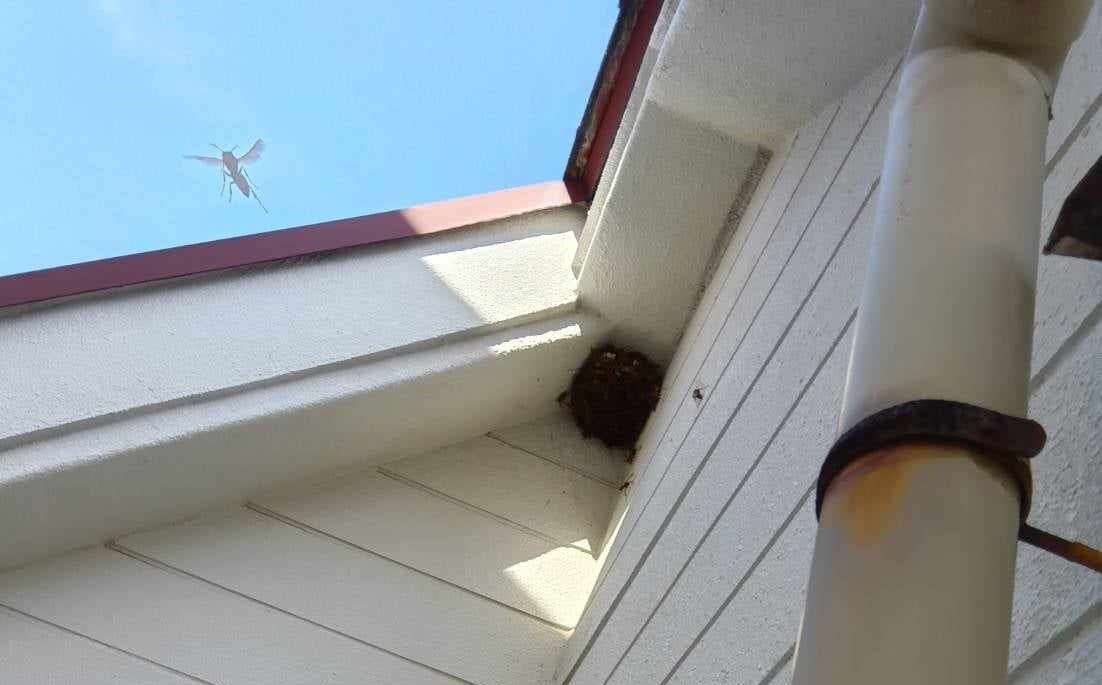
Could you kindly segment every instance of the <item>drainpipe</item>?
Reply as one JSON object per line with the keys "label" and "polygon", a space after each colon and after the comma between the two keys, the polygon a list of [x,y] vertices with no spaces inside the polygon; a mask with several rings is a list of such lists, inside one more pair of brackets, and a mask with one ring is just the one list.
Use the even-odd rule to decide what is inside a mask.
{"label": "drainpipe", "polygon": [[1028,459],[1044,445],[1043,429],[1026,419],[1046,139],[1053,91],[1067,50],[1082,29],[1091,1],[927,0],[918,20],[893,108],[871,250],[840,419],[842,434],[824,464],[817,501],[820,519],[793,675],[795,685],[946,684],[992,685],[1006,682],[1016,543],[1030,493]]}

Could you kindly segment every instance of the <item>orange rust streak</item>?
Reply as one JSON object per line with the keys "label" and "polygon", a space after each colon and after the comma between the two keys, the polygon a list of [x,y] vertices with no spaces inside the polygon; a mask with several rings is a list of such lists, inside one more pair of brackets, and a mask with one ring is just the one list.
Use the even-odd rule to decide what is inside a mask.
{"label": "orange rust streak", "polygon": [[852,540],[857,544],[864,546],[880,540],[899,506],[916,456],[912,450],[901,446],[875,451],[853,462],[836,477],[826,495],[828,504],[833,496],[837,500],[834,505],[840,507],[839,512]]}
{"label": "orange rust streak", "polygon": [[1027,543],[1102,574],[1102,552],[1080,542],[1068,540],[1048,532],[1023,523],[1019,532],[1019,539]]}
{"label": "orange rust streak", "polygon": [[826,493],[824,508],[835,505],[855,544],[864,545],[878,542],[893,523],[896,515],[903,502],[915,466],[924,462],[947,458],[969,458],[980,468],[988,469],[997,477],[1006,477],[1000,469],[965,448],[948,446],[940,443],[915,442],[875,450],[849,464],[832,482]]}

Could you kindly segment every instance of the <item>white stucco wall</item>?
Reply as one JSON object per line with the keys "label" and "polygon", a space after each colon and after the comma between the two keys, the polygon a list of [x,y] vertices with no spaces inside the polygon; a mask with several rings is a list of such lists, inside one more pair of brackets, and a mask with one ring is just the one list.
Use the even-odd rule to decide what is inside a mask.
{"label": "white stucco wall", "polygon": [[643,102],[595,225],[578,278],[579,302],[611,322],[615,342],[641,351],[663,365],[670,359],[681,333],[699,297],[705,273],[731,204],[730,196],[747,181],[758,154],[756,147],[744,145],[715,130],[704,128],[649,101]]}
{"label": "white stucco wall", "polygon": [[605,165],[591,200],[585,223],[579,236],[578,246],[573,263],[575,273],[579,273],[588,251],[617,169],[621,161],[640,109],[646,97],[647,87],[673,17],[679,4],[679,0],[664,0],[637,75],[619,127],[609,150]]}
{"label": "white stucco wall", "polygon": [[72,423],[204,396],[254,384],[274,382],[318,367],[371,357],[521,322],[535,315],[551,315],[574,307],[576,282],[569,266],[576,247],[575,230],[584,220],[584,209],[574,206],[538,212],[440,234],[217,274],[0,311],[0,373],[8,400],[0,417],[0,449]]}
{"label": "white stucco wall", "polygon": [[841,94],[887,56],[905,46],[918,5],[910,1],[835,0],[813,3],[761,1],[732,3],[709,0],[665,2],[584,229],[574,264],[579,276],[579,300],[611,322],[615,342],[639,349],[663,364],[669,361],[709,274],[723,222],[737,193],[752,191],[757,179],[755,164],[812,113]]}
{"label": "white stucco wall", "polygon": [[[798,627],[815,529],[811,492],[819,465],[834,436],[858,296],[863,276],[887,120],[894,87],[894,59],[864,79],[841,100],[808,120],[776,152],[673,358],[661,402],[642,437],[628,503],[594,593],[557,670],[558,683],[785,683]],[[1051,440],[1034,465],[1036,499],[1031,520],[1041,527],[1102,546],[1102,404],[1102,266],[1088,261],[1046,257],[1040,262],[1030,415],[1045,425]],[[1102,578],[1035,549],[1022,546],[1019,557],[1009,672],[1011,683],[1057,682],[1084,685],[1097,682]],[[1050,172],[1045,183],[1043,234],[1047,233],[1065,196],[1102,152],[1102,12],[1096,7],[1087,30],[1070,55],[1054,106],[1049,143]]]}
{"label": "white stucco wall", "polygon": [[216,507],[238,502],[259,491],[430,449],[547,414],[556,408],[555,396],[568,386],[574,370],[608,332],[603,321],[588,315],[570,314],[466,340],[374,361],[323,369],[283,382],[104,421],[23,444],[0,452],[0,569],[147,527],[167,523]]}
{"label": "white stucco wall", "polygon": [[744,0],[735,3],[710,0],[681,0],[648,90],[651,98],[669,110],[747,143],[773,148],[816,111],[838,97],[891,54],[901,51],[909,38],[920,3],[913,0],[822,0],[810,3],[799,0]]}

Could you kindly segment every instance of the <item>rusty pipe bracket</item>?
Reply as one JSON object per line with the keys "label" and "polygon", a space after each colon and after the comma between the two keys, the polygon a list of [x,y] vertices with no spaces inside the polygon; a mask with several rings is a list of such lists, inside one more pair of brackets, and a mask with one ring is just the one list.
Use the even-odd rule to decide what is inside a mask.
{"label": "rusty pipe bracket", "polygon": [[1019,540],[1102,574],[1102,552],[1080,542],[1071,541],[1029,525],[1026,521],[1031,506],[1032,476],[1028,461],[1040,453],[1046,443],[1046,433],[1039,423],[960,402],[926,399],[899,404],[865,418],[837,439],[824,461],[818,478],[816,496],[816,518],[820,517],[825,495],[833,479],[857,459],[874,451],[903,443],[928,442],[968,446],[1005,470],[1017,484],[1020,494],[1020,515]]}
{"label": "rusty pipe bracket", "polygon": [[816,496],[816,517],[820,516],[825,495],[833,479],[855,460],[873,451],[907,442],[930,442],[954,444],[975,448],[977,452],[1003,468],[1017,484],[1020,493],[1021,521],[1025,520],[1030,510],[1032,490],[1032,476],[1028,461],[1042,451],[1047,438],[1044,428],[1036,421],[1007,415],[970,404],[946,400],[922,399],[895,405],[863,419],[838,438],[824,460],[818,478]]}

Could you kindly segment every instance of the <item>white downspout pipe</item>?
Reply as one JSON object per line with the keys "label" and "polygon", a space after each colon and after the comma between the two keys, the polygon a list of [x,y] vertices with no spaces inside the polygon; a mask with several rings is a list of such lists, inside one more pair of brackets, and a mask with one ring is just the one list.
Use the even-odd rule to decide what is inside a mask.
{"label": "white downspout pipe", "polygon": [[[914,399],[948,399],[1019,417],[1026,417],[1049,103],[1066,53],[1090,10],[1091,0],[926,0],[901,75],[885,156],[873,240],[840,421],[843,431],[876,411]],[[992,685],[1006,681],[1011,605],[1019,516],[1019,491],[1013,479],[974,449],[930,442],[905,444],[867,453],[833,479],[823,502],[793,678],[796,685]]]}

